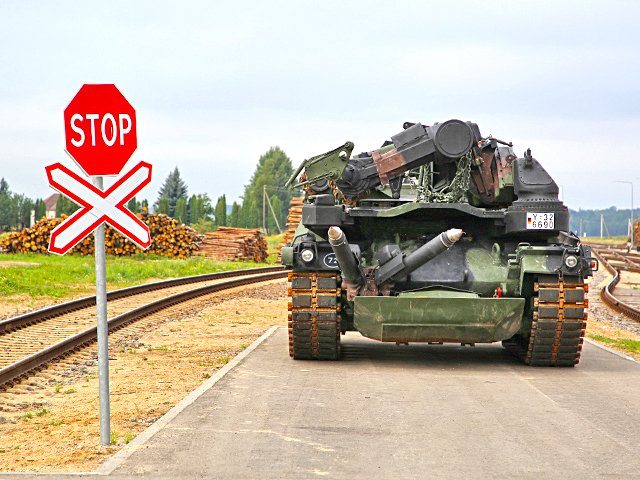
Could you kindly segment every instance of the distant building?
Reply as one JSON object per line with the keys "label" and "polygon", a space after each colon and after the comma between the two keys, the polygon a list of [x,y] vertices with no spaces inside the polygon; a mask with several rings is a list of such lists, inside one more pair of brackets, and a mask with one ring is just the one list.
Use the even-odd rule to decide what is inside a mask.
{"label": "distant building", "polygon": [[51,219],[56,218],[56,207],[59,194],[55,193],[44,199],[45,209],[45,215],[47,219]]}

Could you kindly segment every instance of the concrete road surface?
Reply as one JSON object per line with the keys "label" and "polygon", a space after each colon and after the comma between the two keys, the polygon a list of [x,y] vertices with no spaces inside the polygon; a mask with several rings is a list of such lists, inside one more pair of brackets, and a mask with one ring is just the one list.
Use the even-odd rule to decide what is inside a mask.
{"label": "concrete road surface", "polygon": [[193,478],[237,479],[242,478],[276,479],[333,478],[347,479],[446,478],[509,479],[640,478],[640,365],[588,344],[579,367],[563,369],[524,367],[498,344],[472,347],[380,344],[351,333],[343,338],[343,359],[339,362],[292,361],[287,354],[287,332],[281,328],[209,391],[179,415],[109,476],[116,478],[188,479]]}

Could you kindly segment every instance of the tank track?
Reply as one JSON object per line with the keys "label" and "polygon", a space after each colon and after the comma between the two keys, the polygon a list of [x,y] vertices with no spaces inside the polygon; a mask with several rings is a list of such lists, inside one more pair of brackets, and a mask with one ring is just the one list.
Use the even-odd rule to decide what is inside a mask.
{"label": "tank track", "polygon": [[533,307],[531,328],[528,336],[517,335],[502,344],[526,364],[534,366],[560,366],[571,367],[579,363],[586,326],[587,314],[585,310],[588,305],[586,295],[589,286],[581,282],[573,283],[567,283],[561,278],[550,276],[545,276],[538,279],[534,284]]}
{"label": "tank track", "polygon": [[295,359],[339,360],[340,356],[341,317],[340,312],[341,279],[338,274],[330,272],[289,272],[289,295],[290,299],[288,321],[289,345],[289,355]]}

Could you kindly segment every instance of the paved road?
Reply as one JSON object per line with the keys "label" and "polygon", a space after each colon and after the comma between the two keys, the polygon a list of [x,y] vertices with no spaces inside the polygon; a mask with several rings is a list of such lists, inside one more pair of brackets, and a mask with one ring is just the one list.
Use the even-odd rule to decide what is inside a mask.
{"label": "paved road", "polygon": [[151,478],[155,479],[200,478],[234,479],[243,478],[341,478],[345,479],[398,478],[516,478],[520,479],[577,478],[640,478],[640,365],[586,344],[581,364],[573,369],[530,368],[520,364],[498,345],[470,347],[442,346],[401,346],[381,344],[350,334],[344,342],[344,359],[340,362],[291,361],[286,354],[286,329],[281,329],[248,356],[246,360],[181,414],[111,474],[110,478]]}

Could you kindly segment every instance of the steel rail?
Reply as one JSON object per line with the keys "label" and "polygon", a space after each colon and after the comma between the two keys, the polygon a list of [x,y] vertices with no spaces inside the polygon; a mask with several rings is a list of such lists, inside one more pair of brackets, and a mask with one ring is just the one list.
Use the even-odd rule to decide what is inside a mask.
{"label": "steel rail", "polygon": [[[115,290],[107,293],[107,300],[113,300],[171,287],[219,279],[280,271],[284,270],[282,266],[267,267],[211,273],[161,281]],[[61,315],[96,305],[96,296],[89,296],[48,307],[0,321],[0,335]]]}
{"label": "steel rail", "polygon": [[[120,328],[134,321],[162,310],[197,297],[241,286],[285,277],[288,272],[281,268],[276,273],[267,273],[257,276],[237,279],[197,288],[176,294],[153,302],[112,318],[108,322],[110,332]],[[63,340],[12,364],[0,369],[0,389],[11,384],[21,377],[38,369],[54,359],[62,357],[82,347],[91,343],[97,339],[97,327],[94,326]]]}
{"label": "steel rail", "polygon": [[601,253],[595,249],[593,251],[597,258],[614,277],[600,292],[600,296],[605,303],[614,309],[636,320],[640,321],[640,310],[637,308],[622,301],[615,296],[614,293],[616,287],[620,281],[620,269],[611,265]]}

